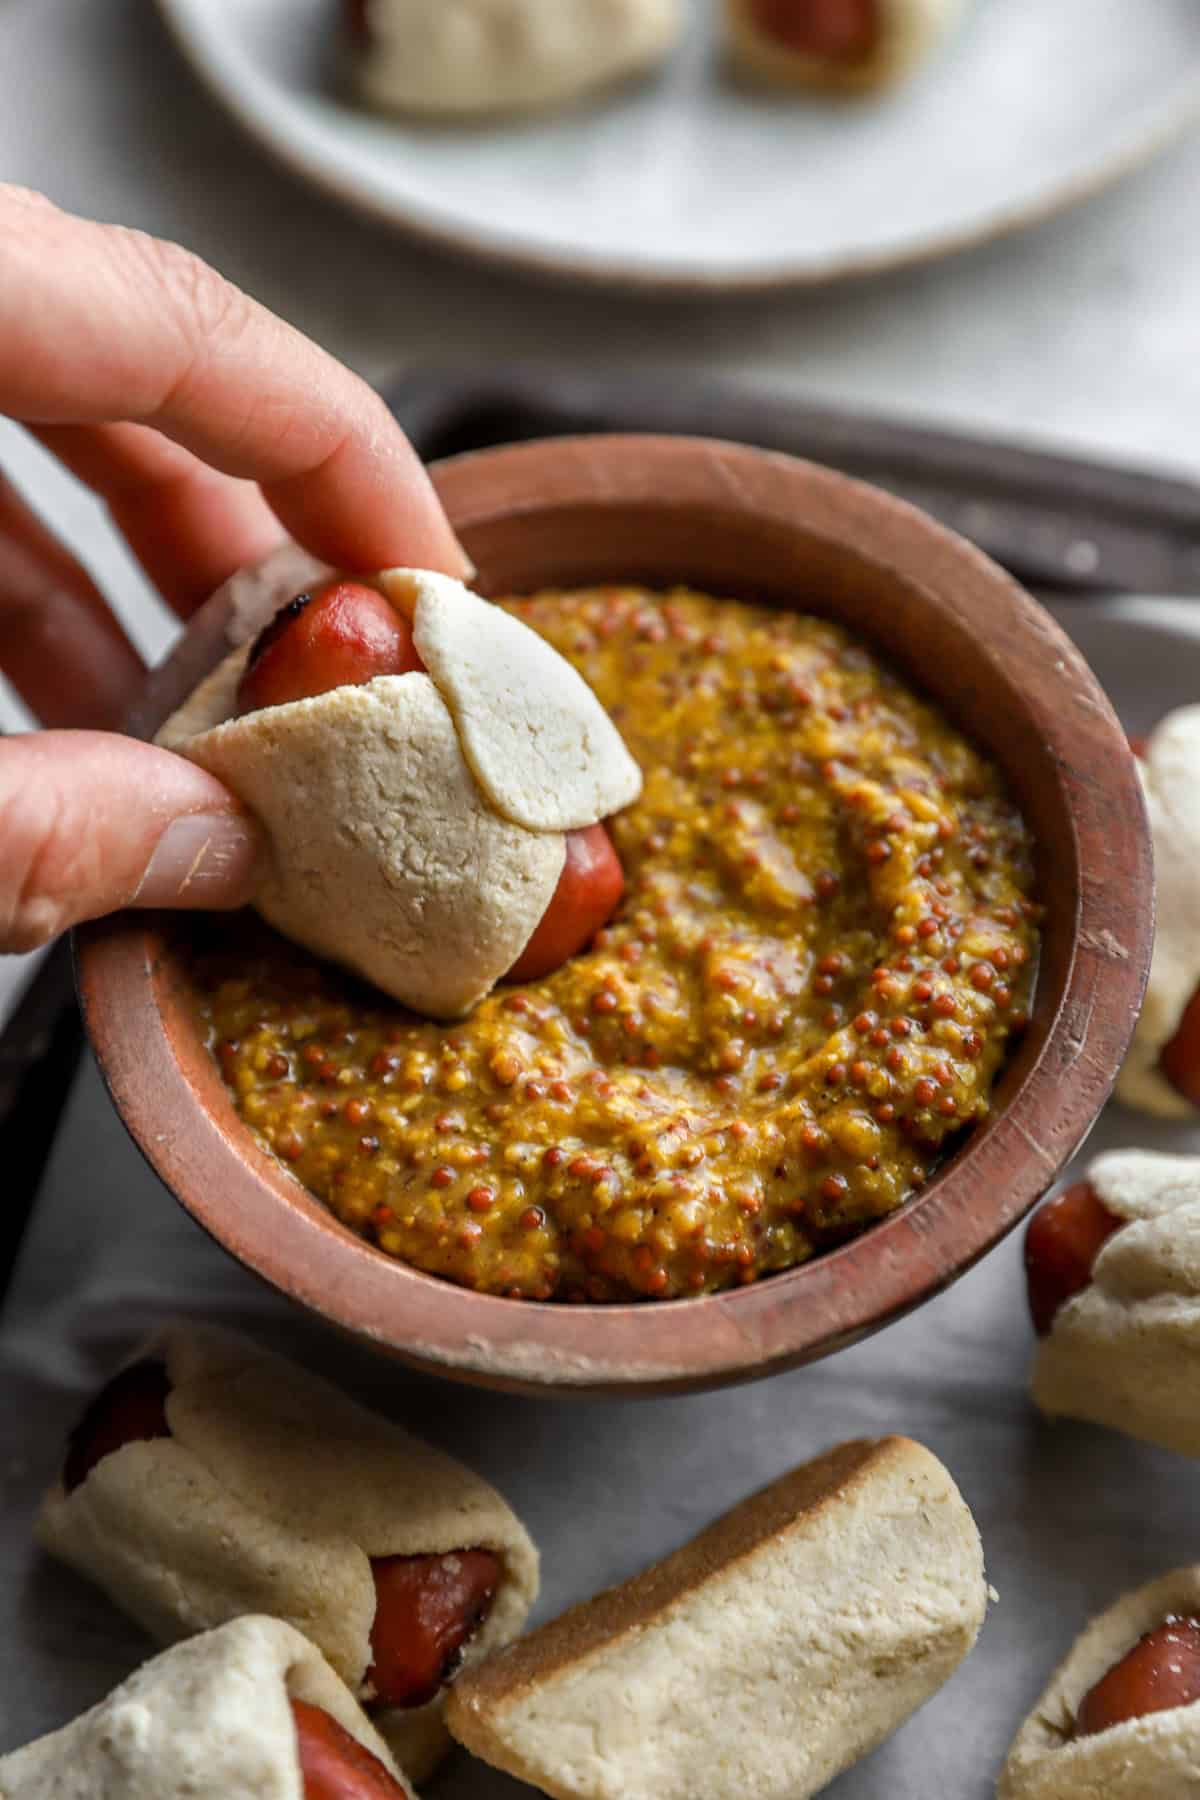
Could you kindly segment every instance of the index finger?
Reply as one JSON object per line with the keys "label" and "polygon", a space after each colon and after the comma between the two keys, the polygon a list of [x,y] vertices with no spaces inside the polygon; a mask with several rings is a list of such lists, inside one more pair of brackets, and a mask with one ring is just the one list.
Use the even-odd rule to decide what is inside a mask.
{"label": "index finger", "polygon": [[257,481],[284,527],[311,551],[338,567],[366,570],[406,563],[462,576],[469,566],[417,456],[379,397],[354,374],[188,252],[138,232],[76,219],[27,191],[0,185],[0,411],[34,425],[95,424],[118,420],[148,424],[225,473]]}

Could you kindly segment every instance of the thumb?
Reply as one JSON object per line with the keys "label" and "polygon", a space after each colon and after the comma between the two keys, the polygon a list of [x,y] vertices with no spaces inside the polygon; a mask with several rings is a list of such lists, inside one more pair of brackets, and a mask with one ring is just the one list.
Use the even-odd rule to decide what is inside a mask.
{"label": "thumb", "polygon": [[191,763],[164,750],[113,734],[79,731],[48,731],[0,739],[0,952],[18,952],[37,947],[73,924],[124,907],[229,908],[248,901],[262,834],[223,785]]}

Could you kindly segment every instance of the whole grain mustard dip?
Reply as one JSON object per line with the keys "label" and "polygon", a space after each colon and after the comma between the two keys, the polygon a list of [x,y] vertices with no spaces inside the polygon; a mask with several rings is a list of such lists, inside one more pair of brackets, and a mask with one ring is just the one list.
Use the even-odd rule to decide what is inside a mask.
{"label": "whole grain mustard dip", "polygon": [[589,951],[535,984],[499,988],[455,1026],[413,1017],[250,922],[217,925],[192,953],[202,1023],[241,1115],[338,1218],[388,1254],[463,1285],[513,1298],[601,1302],[700,1295],[794,1266],[891,1212],[924,1183],[951,1140],[988,1115],[993,1079],[1026,1021],[1038,940],[1030,836],[992,765],[845,631],[820,619],[695,594],[613,587],[506,602],[577,666],[607,708],[646,776],[642,797],[610,825],[628,882],[621,910]]}

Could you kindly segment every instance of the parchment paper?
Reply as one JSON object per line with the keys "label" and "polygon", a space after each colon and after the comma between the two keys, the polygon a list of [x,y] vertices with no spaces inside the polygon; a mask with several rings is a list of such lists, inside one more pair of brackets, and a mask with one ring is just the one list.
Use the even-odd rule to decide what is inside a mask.
{"label": "parchment paper", "polygon": [[[0,1750],[52,1728],[99,1698],[151,1650],[147,1642],[86,1584],[32,1551],[29,1523],[83,1399],[143,1331],[168,1314],[225,1319],[342,1380],[361,1397],[469,1460],[504,1490],[541,1544],[545,1564],[541,1619],[677,1546],[744,1495],[838,1438],[900,1430],[922,1440],[947,1462],[976,1514],[998,1594],[977,1649],[945,1689],[887,1744],[827,1790],[837,1800],[985,1800],[1014,1731],[1075,1632],[1120,1591],[1174,1565],[1200,1559],[1200,1466],[1093,1428],[1040,1423],[1026,1399],[1030,1346],[1017,1233],[947,1294],[871,1340],[807,1370],[711,1395],[642,1401],[521,1400],[420,1379],[349,1344],[272,1294],[201,1234],[138,1158],[89,1067],[74,1094],[0,1328]],[[1138,602],[1065,614],[1133,731],[1147,728],[1164,709],[1200,696],[1200,608]],[[1110,1107],[1085,1154],[1132,1142],[1200,1151],[1200,1130],[1156,1125]],[[427,1790],[438,1800],[512,1800],[529,1791],[460,1755]]]}

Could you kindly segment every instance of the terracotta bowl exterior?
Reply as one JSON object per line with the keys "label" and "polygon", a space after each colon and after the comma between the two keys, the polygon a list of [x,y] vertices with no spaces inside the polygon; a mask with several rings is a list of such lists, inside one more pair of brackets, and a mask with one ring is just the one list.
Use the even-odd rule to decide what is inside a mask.
{"label": "terracotta bowl exterior", "polygon": [[[241,1122],[193,1023],[178,922],[140,913],[115,916],[79,933],[79,976],[86,1023],[113,1100],[143,1153],[186,1209],[234,1256],[292,1299],[403,1361],[458,1379],[517,1390],[670,1392],[747,1379],[830,1354],[890,1322],[950,1284],[1001,1238],[1050,1187],[1099,1114],[1129,1043],[1143,991],[1153,939],[1152,861],[1141,791],[1121,727],[1082,657],[1040,607],[978,551],[906,505],[838,474],[778,455],[702,440],[602,436],[528,444],[455,458],[434,470],[438,489],[490,595],[607,581],[688,582],[708,590],[830,615],[871,641],[1000,764],[1037,840],[1039,892],[1048,912],[1032,1024],[999,1086],[995,1113],[903,1209],[831,1254],[747,1288],[691,1300],[605,1307],[542,1305],[477,1294],[412,1270],[357,1239],[312,1198]],[[136,727],[151,732],[224,651],[224,617],[210,603],[149,685]]]}

